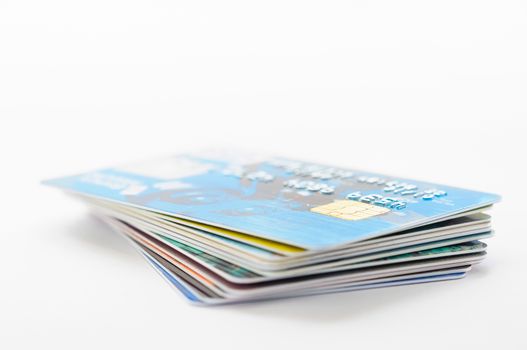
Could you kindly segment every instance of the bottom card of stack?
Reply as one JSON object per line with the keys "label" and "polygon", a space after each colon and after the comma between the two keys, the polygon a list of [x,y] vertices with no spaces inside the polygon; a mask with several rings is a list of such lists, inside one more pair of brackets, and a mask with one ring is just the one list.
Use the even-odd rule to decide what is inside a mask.
{"label": "bottom card of stack", "polygon": [[215,305],[277,299],[307,296],[313,295],[356,291],[361,290],[423,283],[459,279],[464,277],[471,267],[470,265],[456,268],[438,270],[417,274],[410,274],[387,278],[381,278],[358,282],[351,282],[344,285],[329,287],[314,288],[305,292],[297,293],[287,293],[271,295],[264,298],[250,298],[233,300],[205,298],[197,293],[196,290],[160,264],[160,262],[143,250],[142,252],[145,258],[164,279],[172,286],[185,296],[188,301],[197,305]]}
{"label": "bottom card of stack", "polygon": [[153,268],[173,287],[185,297],[188,302],[197,305],[216,305],[229,304],[298,297],[303,297],[323,294],[338,293],[380,288],[425,283],[452,280],[463,278],[471,268],[471,264],[462,266],[429,271],[421,273],[407,274],[390,277],[377,278],[361,281],[342,283],[337,285],[323,286],[295,292],[287,292],[234,299],[214,298],[201,294],[197,289],[172,272],[160,262],[157,257],[137,246],[143,255]]}

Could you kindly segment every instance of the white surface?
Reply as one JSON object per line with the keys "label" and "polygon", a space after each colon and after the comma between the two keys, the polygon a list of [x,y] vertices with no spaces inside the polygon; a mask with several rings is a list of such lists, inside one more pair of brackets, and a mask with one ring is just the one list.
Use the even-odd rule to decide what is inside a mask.
{"label": "white surface", "polygon": [[[437,349],[448,347],[526,349],[527,293],[525,211],[525,168],[527,101],[527,10],[525,1],[423,1],[263,2],[89,1],[0,1],[0,149],[2,162],[0,344],[1,349],[142,348],[212,348],[246,349],[358,347]],[[213,146],[248,148],[500,193],[505,200],[493,211],[497,236],[489,241],[489,258],[464,280],[221,308],[188,307],[121,238],[89,218],[83,207],[64,195],[39,185],[40,180],[157,155]]]}

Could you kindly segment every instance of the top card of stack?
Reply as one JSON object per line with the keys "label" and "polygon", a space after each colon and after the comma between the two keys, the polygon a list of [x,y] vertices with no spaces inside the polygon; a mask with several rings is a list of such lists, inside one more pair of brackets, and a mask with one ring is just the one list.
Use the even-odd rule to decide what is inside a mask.
{"label": "top card of stack", "polygon": [[156,215],[169,219],[174,225],[207,233],[217,241],[246,247],[262,248],[266,251],[278,253],[268,258],[274,259],[308,253],[336,250],[370,239],[412,229],[483,210],[499,200],[497,195],[386,175],[278,158],[267,158],[226,154],[195,154],[174,156],[90,172],[83,174],[51,180],[46,183],[83,196],[92,203],[126,215],[151,217]]}

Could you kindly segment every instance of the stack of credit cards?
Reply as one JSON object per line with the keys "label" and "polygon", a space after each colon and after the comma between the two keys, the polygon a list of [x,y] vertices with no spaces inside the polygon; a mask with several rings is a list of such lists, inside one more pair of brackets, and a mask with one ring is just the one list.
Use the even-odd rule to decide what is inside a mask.
{"label": "stack of credit cards", "polygon": [[126,236],[156,270],[190,302],[201,305],[210,305],[322,294],[437,281],[459,279],[485,257],[486,244],[479,241],[492,235],[490,217],[483,213],[500,199],[497,195],[363,171],[280,158],[230,153],[205,152],[188,155],[177,155],[51,180],[44,183],[67,191],[85,202],[112,227]]}

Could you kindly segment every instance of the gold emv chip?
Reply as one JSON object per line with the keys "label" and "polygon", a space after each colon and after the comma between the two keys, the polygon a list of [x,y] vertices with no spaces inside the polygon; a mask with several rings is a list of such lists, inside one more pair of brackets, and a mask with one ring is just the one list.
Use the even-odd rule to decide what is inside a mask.
{"label": "gold emv chip", "polygon": [[331,203],[312,208],[311,211],[317,213],[334,217],[346,220],[359,220],[390,212],[390,209],[356,201],[348,200],[338,200]]}

